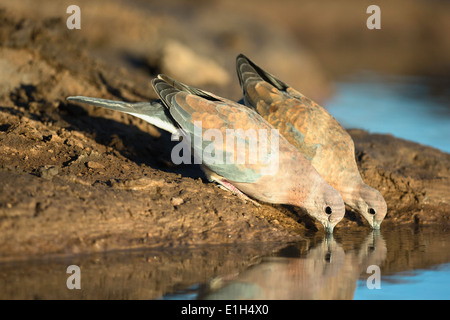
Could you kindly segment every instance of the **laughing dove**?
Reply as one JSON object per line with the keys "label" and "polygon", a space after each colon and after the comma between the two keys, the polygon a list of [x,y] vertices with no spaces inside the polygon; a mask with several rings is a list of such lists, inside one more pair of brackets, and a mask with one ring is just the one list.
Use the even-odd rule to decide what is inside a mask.
{"label": "laughing dove", "polygon": [[[334,227],[345,215],[345,206],[340,194],[323,179],[304,156],[284,138],[265,120],[253,110],[242,105],[207,92],[190,87],[161,74],[153,82],[153,87],[162,101],[151,102],[129,103],[77,96],[67,98],[68,100],[91,104],[134,115],[164,130],[183,136],[183,140],[188,141],[194,153],[194,158],[200,158],[202,168],[210,181],[214,181],[232,192],[244,197],[246,195],[261,201],[276,204],[286,204],[301,207],[311,216],[321,222],[327,232],[331,233]],[[267,145],[271,151],[264,153],[254,145],[264,145],[267,152]],[[213,132],[214,139],[209,140],[204,137]],[[256,139],[249,132],[260,132]],[[246,161],[237,161],[240,155]],[[209,151],[209,156],[205,156],[205,151]],[[254,159],[255,152],[260,155]],[[236,137],[237,144],[233,144]]]}
{"label": "laughing dove", "polygon": [[387,212],[386,202],[378,191],[364,183],[360,175],[355,158],[354,144],[352,139],[345,129],[323,108],[272,75],[263,70],[246,57],[240,53],[235,61],[240,84],[243,90],[245,104],[255,110],[276,128],[280,130],[280,133],[304,155],[327,182],[339,191],[346,205],[363,216],[374,229],[378,229]]}

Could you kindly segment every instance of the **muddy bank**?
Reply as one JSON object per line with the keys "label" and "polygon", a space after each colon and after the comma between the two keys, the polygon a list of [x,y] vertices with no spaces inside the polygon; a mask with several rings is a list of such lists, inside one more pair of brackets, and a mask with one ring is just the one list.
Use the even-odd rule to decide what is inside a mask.
{"label": "muddy bank", "polygon": [[[67,103],[64,98],[73,94],[132,101],[148,100],[156,97],[149,84],[157,72],[168,70],[175,74],[183,70],[170,68],[163,58],[171,54],[173,44],[193,61],[213,56],[214,67],[234,75],[234,52],[269,45],[265,37],[250,37],[270,27],[263,24],[252,33],[244,34],[244,46],[239,45],[240,39],[226,42],[232,48],[217,55],[198,54],[175,36],[169,44],[163,41],[166,37],[161,28],[174,19],[163,10],[147,25],[140,10],[113,3],[104,9],[123,18],[106,30],[109,35],[118,30],[118,23],[129,23],[131,38],[126,40],[135,45],[130,52],[116,51],[118,43],[107,36],[100,45],[99,27],[92,26],[92,32],[77,33],[67,30],[64,19],[56,14],[58,8],[45,11],[48,16],[34,18],[23,8],[0,8],[0,196],[0,260],[11,260],[53,254],[69,254],[144,247],[186,246],[204,244],[271,242],[299,240],[307,233],[322,233],[322,227],[288,207],[264,205],[260,207],[247,203],[207,182],[197,166],[174,166],[170,161],[171,140],[169,136],[137,118],[98,108]],[[363,131],[352,131],[355,140],[358,164],[367,183],[378,188],[387,200],[389,210],[385,223],[449,224],[450,155],[416,144],[385,135],[371,135]],[[217,72],[206,79],[199,78],[189,82],[229,97],[238,96],[239,89],[236,79]],[[278,29],[279,37],[273,36],[283,44],[266,52],[258,61],[270,60],[281,61],[285,58],[280,52],[314,59],[292,42],[288,34]],[[322,71],[308,63],[311,69],[302,71],[309,76],[299,78],[318,79],[307,84],[318,98],[328,90]],[[367,228],[366,223],[350,212],[336,228],[336,235],[348,228]],[[148,56],[141,55],[148,44],[160,48]],[[153,41],[142,45],[142,37],[146,34]],[[120,53],[121,59],[114,55],[104,55],[107,50]],[[119,39],[125,39],[125,35],[117,32]],[[205,17],[204,23],[214,24]],[[295,86],[302,87],[302,80]]]}
{"label": "muddy bank", "polygon": [[400,223],[431,224],[436,223],[449,225],[450,210],[447,208],[450,201],[450,155],[439,150],[412,142],[396,138],[390,135],[370,134],[362,130],[348,130],[355,142],[356,156],[359,168],[363,178],[370,185],[380,190],[388,204],[388,213],[385,222]]}

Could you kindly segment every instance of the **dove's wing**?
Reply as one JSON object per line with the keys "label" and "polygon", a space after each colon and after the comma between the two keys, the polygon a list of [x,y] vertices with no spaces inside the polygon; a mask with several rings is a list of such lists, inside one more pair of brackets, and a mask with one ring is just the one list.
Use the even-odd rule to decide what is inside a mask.
{"label": "dove's wing", "polygon": [[[152,82],[155,90],[169,110],[171,115],[178,125],[190,135],[191,144],[197,156],[201,155],[203,164],[216,173],[230,181],[239,182],[253,182],[260,179],[273,154],[269,150],[263,158],[259,157],[258,149],[259,145],[259,130],[266,130],[269,148],[271,141],[273,127],[251,109],[228,100],[220,98],[205,91],[188,87],[186,85],[171,81],[169,83],[161,76]],[[229,143],[228,137],[232,137],[233,143],[232,147]],[[237,161],[239,153],[245,161]],[[213,157],[205,157],[205,151],[208,151],[208,155],[213,155]],[[204,137],[214,137],[209,140]],[[257,157],[253,157],[256,153]]]}

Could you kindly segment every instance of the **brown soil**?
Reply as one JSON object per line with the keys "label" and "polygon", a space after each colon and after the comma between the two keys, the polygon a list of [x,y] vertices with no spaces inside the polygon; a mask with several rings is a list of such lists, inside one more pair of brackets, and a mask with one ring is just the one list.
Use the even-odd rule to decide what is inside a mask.
{"label": "brown soil", "polygon": [[[197,166],[174,166],[170,161],[171,140],[169,136],[137,118],[104,109],[67,103],[65,97],[75,95],[133,101],[152,100],[156,97],[149,84],[157,72],[171,70],[182,77],[182,70],[169,68],[170,63],[164,60],[175,43],[188,57],[197,54],[176,37],[174,17],[169,15],[170,5],[158,12],[145,14],[120,2],[108,2],[108,6],[91,5],[92,11],[87,10],[89,2],[80,4],[85,13],[83,27],[91,31],[69,31],[65,25],[65,10],[55,6],[33,6],[34,2],[17,4],[12,1],[8,9],[0,7],[0,187],[0,260],[13,260],[52,254],[69,254],[133,248],[210,244],[297,241],[308,232],[322,231],[321,227],[289,207],[264,205],[260,207],[247,203],[207,182]],[[389,213],[384,223],[448,224],[450,215],[450,155],[431,148],[385,135],[371,135],[363,131],[350,130],[356,145],[358,162],[365,181],[380,190],[388,202]],[[288,33],[258,24],[249,19],[245,24],[249,33],[237,36],[232,30],[216,30],[211,27],[206,35],[219,34],[217,45],[227,47],[215,56],[214,49],[204,49],[197,59],[214,55],[217,70],[232,70],[237,50],[252,53],[259,47],[271,47],[263,34],[270,31],[281,45],[260,55],[258,61],[282,62],[286,56],[309,62],[306,76],[296,82],[296,87],[307,86],[313,97],[324,97],[331,91],[322,70],[305,50],[292,43]],[[221,77],[193,78],[190,83],[229,97],[238,98],[239,90],[236,79],[217,72]],[[368,228],[360,218],[349,212],[346,218],[336,227],[336,233],[345,232],[345,228]],[[104,16],[98,16],[97,25],[88,18],[101,9],[110,14],[109,24],[100,24]],[[169,33],[174,43],[163,43],[167,33],[162,33],[167,23],[172,26]],[[198,23],[213,25],[205,11]],[[129,51],[117,50],[121,43],[128,47]],[[144,56],[147,46],[155,50]],[[121,32],[120,26],[127,26],[126,32]],[[228,15],[223,11],[220,20]]]}

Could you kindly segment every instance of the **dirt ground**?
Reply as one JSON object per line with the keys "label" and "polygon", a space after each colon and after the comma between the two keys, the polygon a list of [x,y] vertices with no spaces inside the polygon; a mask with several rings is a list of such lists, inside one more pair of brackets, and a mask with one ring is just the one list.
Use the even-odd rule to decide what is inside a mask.
{"label": "dirt ground", "polygon": [[[229,243],[284,242],[302,239],[307,234],[323,231],[319,225],[291,208],[264,204],[260,207],[247,203],[207,182],[199,167],[186,165],[176,166],[170,162],[171,141],[169,135],[134,117],[94,107],[68,103],[64,97],[76,95],[131,101],[149,100],[156,98],[149,81],[159,72],[168,72],[181,80],[231,98],[239,99],[239,90],[233,67],[237,52],[257,52],[256,48],[265,48],[256,60],[280,64],[286,72],[290,67],[284,61],[293,61],[292,69],[301,69],[305,76],[288,81],[298,88],[305,87],[310,96],[319,100],[329,95],[332,89],[322,68],[308,51],[295,43],[287,32],[249,19],[243,23],[247,32],[242,34],[218,28],[227,15],[225,10],[212,22],[206,11],[199,16],[197,31],[204,37],[220,34],[215,39],[218,49],[202,48],[203,55],[192,49],[193,39],[181,40],[177,35],[185,22],[177,20],[167,13],[175,8],[171,1],[165,8],[145,13],[138,6],[130,7],[117,0],[102,8],[102,1],[92,4],[81,2],[85,32],[68,30],[65,25],[65,11],[60,12],[57,6],[35,6],[33,2],[16,4],[7,1],[8,5],[0,10],[0,261],[18,260],[51,254],[58,255],[146,247],[169,247]],[[356,155],[364,180],[382,193],[388,204],[388,214],[383,224],[450,224],[450,155],[431,148],[385,135],[373,135],[360,130],[349,130],[356,143]],[[344,219],[336,228],[335,233],[344,233],[346,228],[368,228],[367,224],[349,211]],[[176,66],[177,54],[189,58],[189,65]],[[269,38],[280,42],[271,50]],[[194,10],[186,2],[182,10]],[[210,26],[207,31],[200,32],[205,24]],[[92,16],[98,17],[93,24]]]}

